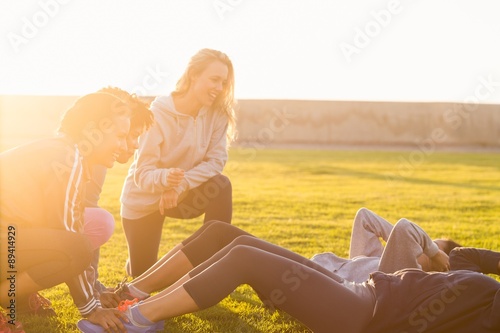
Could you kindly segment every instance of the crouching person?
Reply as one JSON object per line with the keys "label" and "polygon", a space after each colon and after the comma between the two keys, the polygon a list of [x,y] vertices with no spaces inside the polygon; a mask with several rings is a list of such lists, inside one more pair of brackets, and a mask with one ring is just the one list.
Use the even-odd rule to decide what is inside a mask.
{"label": "crouching person", "polygon": [[[89,178],[89,170],[94,165],[112,167],[117,157],[127,149],[126,139],[130,129],[130,108],[120,99],[108,93],[93,93],[80,98],[63,115],[57,137],[37,141],[14,148],[0,154],[0,229],[1,241],[0,260],[1,264],[11,262],[11,266],[0,271],[0,295],[8,295],[12,283],[6,278],[13,273],[15,281],[15,298],[4,297],[0,298],[0,304],[5,310],[14,303],[14,314],[29,313],[33,306],[32,297],[39,291],[63,283],[68,285],[71,295],[82,316],[105,327],[111,324],[121,326],[119,311],[112,309],[102,309],[99,300],[95,296],[86,269],[90,264],[95,242],[83,233],[84,197],[86,183]],[[12,247],[4,246],[12,243]]]}

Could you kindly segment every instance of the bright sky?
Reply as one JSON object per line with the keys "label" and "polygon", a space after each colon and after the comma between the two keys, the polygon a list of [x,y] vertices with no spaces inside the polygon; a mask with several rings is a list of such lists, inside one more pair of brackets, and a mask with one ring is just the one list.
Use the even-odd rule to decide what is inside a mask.
{"label": "bright sky", "polygon": [[500,1],[495,0],[162,0],[0,0],[0,94],[81,95],[108,85],[117,86],[133,92],[150,95],[170,93],[190,56],[200,49],[207,47],[222,50],[230,56],[236,70],[236,98],[354,100],[463,101],[476,98],[479,102],[500,103]]}

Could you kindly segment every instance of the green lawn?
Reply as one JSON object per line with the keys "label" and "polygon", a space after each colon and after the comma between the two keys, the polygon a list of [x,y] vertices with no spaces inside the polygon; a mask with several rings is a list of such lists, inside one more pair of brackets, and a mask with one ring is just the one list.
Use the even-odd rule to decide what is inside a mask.
{"label": "green lawn", "polygon": [[[309,257],[318,252],[331,251],[347,257],[352,220],[357,210],[364,206],[387,218],[393,223],[403,216],[420,224],[433,238],[448,237],[466,245],[500,250],[500,154],[488,153],[452,153],[436,152],[425,156],[421,151],[389,152],[361,151],[279,150],[264,150],[233,148],[225,172],[232,180],[234,207],[233,224],[258,236]],[[282,312],[271,312],[264,308],[252,290],[243,285],[214,308],[166,321],[166,332],[310,332],[304,327]],[[101,250],[100,276],[103,283],[113,286],[122,279],[127,252],[125,239],[119,220],[119,196],[128,166],[117,165],[109,173],[100,205],[112,212],[117,222],[115,235]],[[64,284],[41,293],[51,299],[58,314],[57,318],[47,319],[20,317],[28,333],[65,332],[77,332],[75,323],[80,318]],[[202,219],[180,220],[167,219],[164,225],[163,238],[160,252],[164,253],[199,227]]]}

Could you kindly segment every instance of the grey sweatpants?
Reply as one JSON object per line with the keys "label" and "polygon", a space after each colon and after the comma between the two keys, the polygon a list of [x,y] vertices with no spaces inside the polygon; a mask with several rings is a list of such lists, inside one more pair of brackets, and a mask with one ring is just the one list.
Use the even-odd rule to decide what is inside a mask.
{"label": "grey sweatpants", "polygon": [[[379,270],[383,272],[390,273],[406,268],[421,268],[417,261],[418,257],[423,254],[432,257],[438,252],[439,248],[419,226],[409,220],[402,218],[393,226],[387,221],[373,212],[365,208],[360,208],[356,214],[352,231],[349,256],[352,259],[359,256],[374,257],[380,257]],[[385,248],[379,239],[385,240],[386,244]]]}

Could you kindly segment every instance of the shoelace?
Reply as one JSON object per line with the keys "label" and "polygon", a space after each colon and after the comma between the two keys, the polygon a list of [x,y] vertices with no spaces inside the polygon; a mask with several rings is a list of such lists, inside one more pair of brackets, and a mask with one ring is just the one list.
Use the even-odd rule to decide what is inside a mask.
{"label": "shoelace", "polygon": [[132,299],[134,300],[121,300],[117,308],[120,312],[126,312],[126,316],[127,316],[131,324],[135,326],[136,327],[149,327],[153,330],[148,330],[145,332],[155,332],[160,329],[163,329],[163,321],[160,322],[151,326],[147,326],[137,323],[132,316],[130,307],[139,303],[140,303],[137,298]]}
{"label": "shoelace", "polygon": [[41,308],[50,308],[52,304],[51,303],[50,301],[39,294],[35,293],[30,296],[29,301],[29,308],[36,312],[35,313]]}
{"label": "shoelace", "polygon": [[118,290],[122,289],[124,285],[125,287],[126,285],[126,283],[128,279],[126,275],[122,280],[122,281],[118,283],[117,288],[116,286],[115,291]]}
{"label": "shoelace", "polygon": [[21,323],[17,320],[14,325],[13,325],[9,323],[7,318],[4,314],[0,312],[0,332],[5,333],[25,333]]}
{"label": "shoelace", "polygon": [[122,294],[129,295],[127,283],[127,277],[124,277],[120,283],[118,283],[117,287],[116,287],[114,292],[118,294],[121,297],[120,295]]}
{"label": "shoelace", "polygon": [[129,307],[138,303],[138,299],[136,298],[132,299],[134,300],[124,300],[120,301],[120,302],[117,308],[120,312],[125,312]]}

